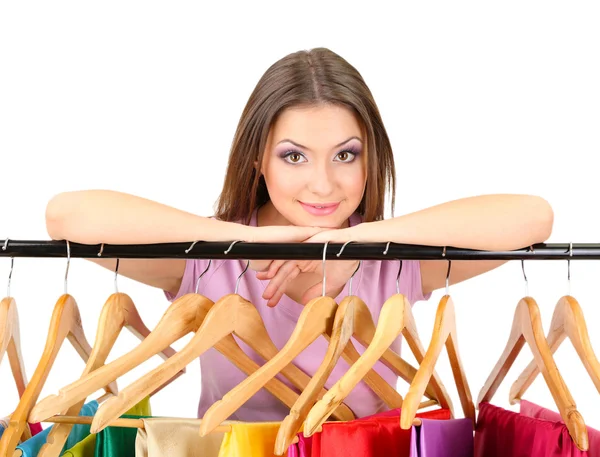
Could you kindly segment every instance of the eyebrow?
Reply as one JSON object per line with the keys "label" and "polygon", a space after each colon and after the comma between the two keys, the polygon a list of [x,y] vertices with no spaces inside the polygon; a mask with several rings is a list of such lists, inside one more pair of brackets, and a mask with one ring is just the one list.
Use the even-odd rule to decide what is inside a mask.
{"label": "eyebrow", "polygon": [[[276,144],[280,144],[284,142],[288,142],[296,146],[297,147],[304,149],[310,152],[312,152],[309,148],[293,141],[290,139],[283,139],[278,143]],[[353,139],[357,139],[358,140],[362,143],[362,139],[356,136],[353,136],[342,142],[334,146],[334,149],[339,147],[347,143]]]}

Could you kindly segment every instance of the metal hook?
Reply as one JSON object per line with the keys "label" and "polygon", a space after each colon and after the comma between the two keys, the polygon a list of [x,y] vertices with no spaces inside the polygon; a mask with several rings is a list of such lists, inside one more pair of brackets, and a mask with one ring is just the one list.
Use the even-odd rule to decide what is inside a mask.
{"label": "metal hook", "polygon": [[[14,266],[14,257],[11,257],[11,266],[8,279],[7,293],[7,297],[10,297],[10,291],[12,274]],[[9,239],[7,238],[4,245],[1,249],[6,250],[7,248]]]}
{"label": "metal hook", "polygon": [[[359,260],[359,263],[357,267],[351,277],[349,281],[349,294],[351,297],[352,293],[352,285],[353,279],[355,275],[361,266],[363,260]],[[336,255],[338,258],[341,255],[346,245],[352,242],[353,241],[349,241],[345,243],[344,243],[340,250]]]}
{"label": "metal hook", "polygon": [[[199,240],[195,241],[194,241],[191,246],[187,249],[186,248],[185,252],[187,255],[199,241]],[[226,251],[225,253],[227,253]]]}
{"label": "metal hook", "polygon": [[104,243],[102,243],[101,246],[99,253],[96,255],[99,257],[101,257],[103,252],[104,247]]}
{"label": "metal hook", "polygon": [[322,296],[324,297],[326,293],[326,252],[329,241],[326,241],[324,245],[323,251],[322,262],[323,277],[322,284],[323,284],[322,289]]}
{"label": "metal hook", "polygon": [[[241,240],[236,240],[238,241],[233,241],[229,247],[225,252],[224,250],[224,254],[228,254],[231,250],[234,245],[239,242],[241,242]],[[192,246],[193,248],[193,245]]]}
{"label": "metal hook", "polygon": [[68,240],[66,240],[67,252],[67,264],[65,273],[64,286],[64,294],[67,294],[67,281],[70,263],[70,245]]}
{"label": "metal hook", "polygon": [[[212,259],[209,259],[209,261],[206,269],[201,274],[198,278],[196,282],[195,289],[195,293],[198,294],[200,280],[206,273],[210,267],[211,265]],[[199,241],[194,241],[191,246],[187,249],[186,248],[185,252],[187,255]]]}
{"label": "metal hook", "polygon": [[387,253],[389,249],[390,243],[392,242],[387,242],[385,250],[383,251],[383,255],[387,255]]}
{"label": "metal hook", "polygon": [[[568,265],[568,294],[570,297],[571,293],[571,275],[570,262],[570,258],[567,259]],[[572,257],[573,255],[573,243],[571,242],[569,246],[569,257]]]}
{"label": "metal hook", "polygon": [[449,295],[449,279],[451,268],[451,260],[448,260],[448,267],[447,271],[445,287],[446,287],[446,295]]}
{"label": "metal hook", "polygon": [[[529,286],[527,277],[525,272],[524,265],[524,259],[521,259],[522,270],[525,281],[525,295],[528,296],[529,296]],[[534,252],[532,246],[530,246],[527,252]]]}
{"label": "metal hook", "polygon": [[234,293],[237,294],[238,294],[238,290],[239,284],[241,278],[247,270],[249,266],[250,260],[248,260],[245,268],[242,272],[238,277],[236,281],[236,284]]}
{"label": "metal hook", "polygon": [[118,277],[119,259],[120,260],[118,257],[116,261],[115,276],[114,280],[115,288],[115,293],[118,293],[117,279]]}
{"label": "metal hook", "polygon": [[[398,295],[400,293],[399,280],[403,265],[403,262],[400,258],[399,263],[400,261],[399,268],[396,280],[396,291]],[[386,256],[389,249],[389,246],[391,242],[387,242],[385,250],[383,252],[384,256],[385,254]]]}
{"label": "metal hook", "polygon": [[[236,284],[234,293],[238,295],[238,289],[241,278],[247,270],[249,266],[250,260],[248,260],[245,268],[242,272],[238,277],[236,281]],[[225,252],[224,250],[224,254],[228,254],[236,243],[241,242],[241,240],[236,240],[238,241],[233,241],[229,247]],[[191,249],[195,243],[194,241],[194,244],[189,248]]]}
{"label": "metal hook", "polygon": [[207,267],[204,271],[198,278],[196,282],[195,293],[198,294],[199,284],[201,279],[206,273],[210,267],[212,260],[213,259],[209,259],[209,261]]}

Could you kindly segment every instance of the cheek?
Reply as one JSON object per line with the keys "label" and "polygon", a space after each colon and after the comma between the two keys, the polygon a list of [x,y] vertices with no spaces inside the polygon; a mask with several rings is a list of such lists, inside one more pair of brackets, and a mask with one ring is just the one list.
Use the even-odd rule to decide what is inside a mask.
{"label": "cheek", "polygon": [[338,178],[337,180],[342,188],[344,189],[344,193],[350,198],[361,198],[365,187],[366,177],[366,173],[363,166],[359,166],[355,167],[347,167],[339,172]]}
{"label": "cheek", "polygon": [[288,200],[290,198],[297,197],[298,191],[302,188],[304,181],[304,176],[296,170],[292,170],[284,164],[280,163],[276,160],[269,163],[265,170],[264,178],[271,198],[274,201]]}

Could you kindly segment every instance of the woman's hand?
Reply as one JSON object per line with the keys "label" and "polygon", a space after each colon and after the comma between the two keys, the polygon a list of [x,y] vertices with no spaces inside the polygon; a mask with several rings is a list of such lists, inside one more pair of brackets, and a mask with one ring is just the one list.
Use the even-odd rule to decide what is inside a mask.
{"label": "woman's hand", "polygon": [[[323,231],[328,231],[328,229],[317,227],[290,226],[269,226],[251,227],[250,236],[244,241],[253,242],[286,243],[302,242],[309,239],[315,235]],[[250,260],[249,268],[259,272],[266,271],[274,260]]]}
{"label": "woman's hand", "polygon": [[[257,272],[257,278],[263,280],[271,279],[263,294],[263,298],[268,300],[267,305],[272,307],[276,305],[288,288],[291,282],[302,273],[314,273],[316,282],[305,291],[300,299],[301,303],[305,304],[312,299],[322,295],[323,260],[275,260],[270,262],[267,270]],[[345,261],[341,260],[330,260],[325,262],[326,288],[325,293],[329,296],[337,296],[354,273],[358,265],[358,260]],[[330,242],[344,242],[352,239],[349,228],[343,229],[326,229],[305,240],[305,242],[321,243]]]}

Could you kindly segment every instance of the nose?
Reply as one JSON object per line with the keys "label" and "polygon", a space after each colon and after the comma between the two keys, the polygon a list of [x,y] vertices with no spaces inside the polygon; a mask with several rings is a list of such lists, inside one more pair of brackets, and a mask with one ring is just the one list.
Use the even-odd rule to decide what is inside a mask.
{"label": "nose", "polygon": [[311,192],[321,197],[325,197],[333,193],[335,186],[335,179],[333,170],[330,170],[327,164],[319,164],[314,167],[313,173],[309,181],[308,187]]}

